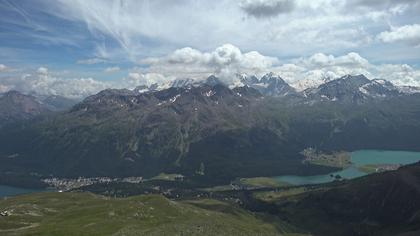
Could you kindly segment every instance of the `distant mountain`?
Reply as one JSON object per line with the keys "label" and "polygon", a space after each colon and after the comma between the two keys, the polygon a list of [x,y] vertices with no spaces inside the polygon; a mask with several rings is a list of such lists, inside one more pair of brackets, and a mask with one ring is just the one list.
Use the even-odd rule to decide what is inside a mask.
{"label": "distant mountain", "polygon": [[239,75],[241,82],[245,85],[253,88],[257,90],[265,96],[270,96],[279,97],[291,95],[297,95],[296,90],[284,81],[281,77],[276,75],[273,73],[268,73],[259,79],[255,76]]}
{"label": "distant mountain", "polygon": [[62,111],[70,109],[73,106],[79,102],[81,101],[77,99],[72,99],[57,95],[52,95],[50,96],[45,97],[47,98],[42,99],[42,103],[47,106],[48,109],[52,111]]}
{"label": "distant mountain", "polygon": [[153,84],[149,86],[143,85],[137,87],[133,91],[137,93],[152,92],[167,89],[173,87],[177,88],[198,87],[204,84],[212,86],[219,84],[232,88],[240,86],[247,86],[255,89],[260,92],[263,96],[272,97],[283,97],[301,99],[301,102],[311,103],[324,101],[344,103],[361,103],[369,101],[404,95],[407,94],[420,93],[420,88],[403,86],[394,86],[391,82],[380,79],[375,79],[371,80],[362,75],[347,75],[337,79],[326,78],[321,80],[313,80],[309,79],[298,81],[291,86],[279,76],[271,72],[259,78],[255,75],[237,74],[236,76],[240,83],[228,84],[223,80],[213,75],[204,80],[184,79],[178,79],[161,84]]}
{"label": "distant mountain", "polygon": [[305,90],[310,89],[316,88],[323,84],[335,79],[327,77],[325,77],[323,78],[312,78],[300,79],[291,83],[293,84],[289,84],[294,88],[300,93]]}
{"label": "distant mountain", "polygon": [[177,79],[171,82],[170,87],[173,87],[178,88],[191,86],[197,83],[196,82],[196,81],[192,79],[188,79],[189,78],[185,79]]}
{"label": "distant mountain", "polygon": [[332,101],[356,103],[362,103],[372,99],[391,97],[402,95],[398,88],[388,81],[382,80],[370,80],[363,75],[351,76],[349,74],[338,79],[327,82],[316,88],[311,88],[303,91],[304,96],[312,100],[321,101]]}
{"label": "distant mountain", "polygon": [[[265,96],[257,89],[247,85],[230,89],[214,76],[201,83],[179,82],[180,86],[165,89],[149,90],[150,86],[136,90],[120,89],[107,89],[85,99],[68,110],[50,115],[19,128],[11,127],[0,131],[0,173],[36,173],[40,175],[77,176],[152,176],[162,173],[178,173],[202,182],[224,184],[237,177],[269,176],[287,174],[311,174],[323,173],[333,169],[303,165],[301,151],[309,147],[329,151],[339,150],[380,149],[420,150],[417,141],[420,137],[420,94],[404,94],[395,90],[393,85],[381,80],[369,80],[363,76],[348,76],[323,84],[315,90],[308,91],[308,96],[288,96],[288,87],[275,75],[269,74],[261,79],[247,78],[248,83],[266,84],[265,91],[279,91],[283,96]],[[18,154],[19,158],[7,158]]]}
{"label": "distant mountain", "polygon": [[25,95],[16,91],[10,91],[5,93],[0,96],[0,126],[5,125],[3,124],[9,123],[26,120],[32,118],[41,114],[49,111],[47,107],[35,98],[36,97]]}

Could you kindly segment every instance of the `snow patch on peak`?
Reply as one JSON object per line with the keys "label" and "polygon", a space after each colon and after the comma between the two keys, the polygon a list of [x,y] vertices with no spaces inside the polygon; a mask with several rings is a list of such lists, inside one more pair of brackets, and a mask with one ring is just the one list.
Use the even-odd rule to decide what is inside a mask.
{"label": "snow patch on peak", "polygon": [[182,95],[179,94],[175,96],[172,98],[168,100],[172,103],[173,103]]}
{"label": "snow patch on peak", "polygon": [[207,97],[210,97],[216,94],[217,93],[212,90],[210,90],[206,92],[203,94]]}

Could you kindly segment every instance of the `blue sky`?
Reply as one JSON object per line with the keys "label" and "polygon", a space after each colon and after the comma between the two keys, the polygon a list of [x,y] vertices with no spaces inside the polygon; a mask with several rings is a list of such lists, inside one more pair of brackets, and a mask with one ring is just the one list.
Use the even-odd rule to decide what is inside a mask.
{"label": "blue sky", "polygon": [[0,0],[0,84],[0,92],[15,89],[30,93],[58,94],[75,97],[85,96],[107,87],[132,87],[142,84],[161,83],[178,78],[190,77],[199,79],[214,73],[235,84],[234,74],[239,73],[263,74],[272,70],[293,84],[350,74],[363,73],[372,78],[385,78],[401,85],[420,85],[420,1],[412,0],[341,0],[237,0],[208,1],[204,0],[118,0],[113,1],[85,0]]}

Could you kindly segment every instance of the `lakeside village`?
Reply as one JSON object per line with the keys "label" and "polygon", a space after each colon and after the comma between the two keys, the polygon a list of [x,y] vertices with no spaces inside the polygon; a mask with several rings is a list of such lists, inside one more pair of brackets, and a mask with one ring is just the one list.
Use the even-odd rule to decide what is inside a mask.
{"label": "lakeside village", "polygon": [[140,183],[144,181],[143,177],[129,177],[121,178],[99,177],[92,177],[90,178],[80,177],[75,179],[63,178],[52,178],[42,179],[42,181],[50,187],[55,189],[61,192],[79,188],[95,184],[112,183],[131,183],[136,184]]}

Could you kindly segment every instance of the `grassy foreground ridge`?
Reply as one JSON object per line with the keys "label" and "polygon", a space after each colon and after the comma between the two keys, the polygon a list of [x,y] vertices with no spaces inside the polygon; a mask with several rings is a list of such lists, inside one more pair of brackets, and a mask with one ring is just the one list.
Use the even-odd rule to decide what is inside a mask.
{"label": "grassy foreground ridge", "polygon": [[39,193],[10,198],[0,201],[0,210],[9,212],[9,216],[0,216],[0,235],[295,235],[293,234],[284,234],[275,226],[264,222],[248,212],[219,201],[206,199],[186,202],[176,202],[159,195],[145,195],[126,198],[109,198],[89,193]]}

